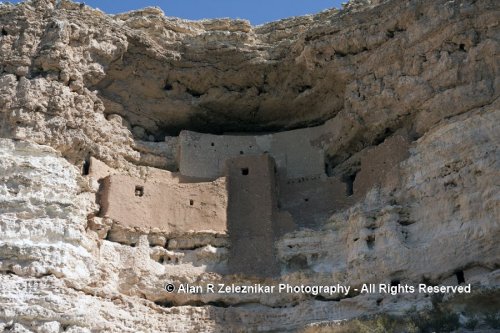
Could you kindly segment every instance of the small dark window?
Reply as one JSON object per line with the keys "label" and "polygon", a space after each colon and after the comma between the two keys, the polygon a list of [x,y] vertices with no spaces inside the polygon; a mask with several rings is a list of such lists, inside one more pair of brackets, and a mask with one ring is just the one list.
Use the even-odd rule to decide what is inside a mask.
{"label": "small dark window", "polygon": [[373,249],[375,242],[375,236],[371,235],[366,239],[366,241],[368,248],[369,249]]}
{"label": "small dark window", "polygon": [[191,199],[190,202],[190,206],[193,206],[194,204],[194,200]]}
{"label": "small dark window", "polygon": [[169,91],[173,90],[173,86],[171,84],[167,83],[165,83],[164,89],[165,91]]}
{"label": "small dark window", "polygon": [[142,186],[137,185],[135,188],[135,196],[142,197],[144,194],[144,187]]}
{"label": "small dark window", "polygon": [[356,178],[356,173],[352,173],[354,174],[346,175],[344,176],[342,180],[346,185],[346,195],[348,196],[352,196],[354,193],[354,182]]}
{"label": "small dark window", "polygon": [[307,202],[309,201],[309,198],[304,198],[304,201]]}
{"label": "small dark window", "polygon": [[390,285],[393,286],[399,286],[400,284],[400,280],[396,279],[395,280],[391,280]]}
{"label": "small dark window", "polygon": [[1,34],[3,36],[7,36],[8,35],[7,31],[3,28],[2,27]]}
{"label": "small dark window", "polygon": [[214,142],[212,142],[211,144],[212,148],[214,146]]}
{"label": "small dark window", "polygon": [[90,162],[89,160],[85,160],[82,167],[82,175],[89,175],[90,169]]}
{"label": "small dark window", "polygon": [[457,279],[457,283],[460,284],[465,283],[465,281],[464,272],[460,270],[455,273]]}
{"label": "small dark window", "polygon": [[243,155],[245,153],[242,151],[240,151],[240,154]]}
{"label": "small dark window", "polygon": [[246,176],[247,175],[249,174],[249,169],[247,168],[242,168],[241,170],[241,174]]}

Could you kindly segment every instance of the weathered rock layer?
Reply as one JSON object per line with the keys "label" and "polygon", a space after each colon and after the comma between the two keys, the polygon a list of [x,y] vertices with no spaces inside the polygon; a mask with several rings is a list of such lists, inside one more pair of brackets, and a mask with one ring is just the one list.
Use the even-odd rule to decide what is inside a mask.
{"label": "weathered rock layer", "polygon": [[[376,313],[404,314],[408,310],[432,309],[437,303],[425,294],[400,295],[346,294],[186,294],[166,292],[164,283],[212,283],[322,285],[337,283],[359,287],[364,283],[443,284],[471,283],[476,292],[499,289],[500,283],[500,251],[496,243],[500,233],[500,123],[499,2],[494,0],[432,1],[355,1],[342,10],[331,10],[312,16],[293,18],[256,27],[239,20],[210,20],[193,22],[168,17],[155,7],[113,16],[67,1],[32,0],[18,5],[0,4],[0,329],[15,332],[174,332],[297,331],[318,322],[330,323]],[[343,181],[351,197],[313,227],[302,227],[269,239],[277,254],[274,277],[257,278],[243,274],[228,274],[225,266],[234,260],[230,236],[208,232],[175,233],[124,226],[101,214],[100,179],[110,174],[132,176],[145,182],[157,172],[179,171],[179,131],[188,130],[217,134],[229,132],[254,135],[326,124],[328,129],[316,140],[324,155],[326,176]],[[491,299],[478,297],[472,301],[451,301],[449,311],[463,311],[461,322],[490,311]],[[103,174],[88,173],[90,159],[99,164]]]}

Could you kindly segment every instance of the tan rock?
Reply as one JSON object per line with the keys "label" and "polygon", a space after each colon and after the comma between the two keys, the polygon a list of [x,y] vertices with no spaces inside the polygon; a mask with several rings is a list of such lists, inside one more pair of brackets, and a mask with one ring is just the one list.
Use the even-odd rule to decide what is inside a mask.
{"label": "tan rock", "polygon": [[[19,332],[223,332],[298,331],[309,325],[326,325],[371,314],[403,315],[443,305],[425,294],[297,293],[168,293],[164,285],[236,284],[347,285],[357,289],[365,283],[400,284],[472,284],[473,295],[444,298],[463,323],[471,311],[483,316],[497,294],[500,283],[499,263],[500,207],[498,192],[500,149],[498,1],[432,1],[362,0],[349,2],[344,8],[253,27],[245,20],[224,19],[191,21],[168,17],[156,7],[112,16],[69,1],[36,0],[17,4],[0,4],[0,269],[0,330]],[[481,316],[481,328],[490,329]]]}

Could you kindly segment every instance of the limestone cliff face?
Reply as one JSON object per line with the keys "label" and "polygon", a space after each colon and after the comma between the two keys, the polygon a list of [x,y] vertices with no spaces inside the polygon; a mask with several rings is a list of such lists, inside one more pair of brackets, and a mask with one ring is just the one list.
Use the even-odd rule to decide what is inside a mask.
{"label": "limestone cliff face", "polygon": [[[251,27],[246,21],[228,20],[188,21],[167,17],[155,7],[113,16],[67,1],[34,0],[17,5],[0,4],[0,329],[13,332],[186,332],[324,331],[324,325],[369,314],[387,313],[401,315],[407,311],[437,308],[436,299],[423,295],[380,295],[352,293],[348,295],[266,294],[181,294],[164,291],[165,283],[284,283],[312,285],[337,283],[358,286],[364,283],[441,284],[472,283],[477,293],[461,299],[446,297],[449,312],[462,311],[461,326],[476,316],[484,329],[496,329],[481,317],[498,308],[500,252],[497,242],[500,232],[500,74],[500,3],[494,0],[432,1],[353,1],[343,9]],[[100,176],[86,172],[91,158],[102,164],[104,174],[126,174],[145,180],[161,170],[178,170],[179,131],[188,130],[217,134],[228,132],[263,133],[280,132],[327,123],[316,144],[324,154],[326,177],[344,180],[354,195],[313,228],[297,228],[274,240],[280,276],[258,280],[250,276],[221,273],[232,249],[226,237],[209,233],[171,234],[137,228],[123,228],[99,213]],[[390,147],[402,137],[406,142],[399,152]]]}

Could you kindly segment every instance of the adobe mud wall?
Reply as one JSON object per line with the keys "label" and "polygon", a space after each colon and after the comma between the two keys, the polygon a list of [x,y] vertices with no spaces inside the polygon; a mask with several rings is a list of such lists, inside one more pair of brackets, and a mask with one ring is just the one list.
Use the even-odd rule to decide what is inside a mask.
{"label": "adobe mud wall", "polygon": [[333,213],[346,207],[353,203],[355,200],[346,193],[346,184],[336,177],[330,177],[326,178],[301,178],[294,180],[281,181],[279,185],[279,206],[281,210],[289,212],[293,218],[294,222],[300,227],[317,228],[321,226]]}
{"label": "adobe mud wall", "polygon": [[[391,178],[394,184],[398,176],[398,164],[408,156],[408,142],[404,135],[393,135],[376,147],[363,152],[351,174],[347,174],[328,177],[319,168],[322,162],[322,150],[310,145],[311,132],[307,129],[260,136],[248,136],[242,135],[218,136],[184,131],[180,141],[181,173],[163,171],[151,172],[145,180],[122,175],[110,175],[110,169],[96,159],[91,159],[90,174],[100,178],[107,176],[102,182],[101,195],[101,216],[110,218],[125,227],[156,228],[166,232],[182,232],[205,231],[224,232],[228,223],[239,236],[234,236],[233,243],[247,242],[244,246],[250,254],[256,252],[239,232],[238,223],[265,223],[255,233],[250,229],[246,231],[249,237],[259,237],[261,231],[270,230],[271,239],[296,228],[319,228],[334,213],[351,205],[362,198],[370,188]],[[261,147],[272,147],[281,149],[291,154],[275,152],[283,164],[281,170],[275,163],[271,154],[258,154]],[[231,185],[225,186],[225,177],[220,178],[216,181],[201,181],[206,177],[215,175],[222,164],[226,165],[221,173],[228,179],[233,179]],[[314,165],[312,175],[288,179],[289,172],[298,175],[304,162],[306,166]],[[262,214],[269,208],[268,217],[250,214],[247,210],[254,206],[263,209]],[[274,190],[264,197],[259,193],[269,187]],[[268,159],[272,161],[273,168],[272,173],[267,172]],[[292,150],[296,142],[305,149]],[[248,197],[240,199],[242,190]],[[246,164],[251,165],[254,171],[250,172]],[[250,178],[252,187],[246,188]],[[235,185],[241,180],[246,180],[241,185]],[[244,215],[247,222],[240,222]],[[245,144],[247,149],[239,153]],[[243,168],[249,173],[243,175]],[[267,256],[264,250],[262,257]],[[183,175],[182,171],[190,175]]]}
{"label": "adobe mud wall", "polygon": [[181,131],[179,138],[179,169],[182,175],[209,178],[213,179],[224,175],[225,160],[242,155],[257,155],[266,153],[274,158],[280,177],[285,178],[311,177],[323,175],[325,171],[324,166],[324,153],[322,148],[314,144],[323,131],[323,127],[316,127],[262,135],[217,135],[198,133],[190,131]]}
{"label": "adobe mud wall", "polygon": [[374,185],[380,185],[385,182],[392,182],[393,187],[398,182],[399,176],[399,163],[405,160],[409,155],[409,150],[410,146],[408,137],[404,134],[397,134],[388,138],[382,143],[364,152],[360,158],[360,167],[358,172],[353,176],[354,178],[351,185],[354,198],[361,199]]}
{"label": "adobe mud wall", "polygon": [[228,230],[231,243],[231,252],[229,257],[228,266],[230,272],[252,276],[272,276],[278,274],[280,270],[276,257],[274,246],[275,236],[274,218],[277,210],[277,203],[276,199],[277,191],[275,176],[275,165],[273,160],[269,155],[243,156],[226,160],[227,185],[228,191]]}
{"label": "adobe mud wall", "polygon": [[[500,1],[496,0],[353,0],[345,8],[253,27],[243,20],[187,21],[169,17],[154,7],[114,16],[67,0],[32,0],[18,4],[0,3],[0,137],[0,204],[0,331],[35,333],[48,332],[296,332],[338,329],[337,324],[366,314],[417,315],[422,308],[458,317],[460,326],[479,319],[477,331],[496,330],[485,323],[485,315],[496,315],[500,296],[500,208],[497,182],[500,165],[500,69],[498,65]],[[155,168],[177,171],[178,135],[183,129],[205,133],[269,133],[325,124],[329,129],[309,143],[324,150],[328,178],[314,179],[321,172],[286,174],[275,151],[279,179],[298,181],[277,196],[290,195],[281,205],[290,205],[290,213],[278,211],[272,219],[275,239],[273,253],[266,238],[262,254],[276,253],[281,276],[266,281],[287,281],[294,285],[386,283],[417,284],[472,283],[474,294],[437,304],[431,295],[334,295],[286,294],[235,295],[167,293],[165,283],[255,283],[255,277],[224,272],[231,250],[227,235],[199,232],[188,235],[158,235],[133,227],[120,234],[109,228],[110,219],[99,217],[99,184],[93,175],[79,172],[91,155],[112,168],[96,178],[125,174],[141,180],[156,179],[148,172]],[[336,178],[353,204],[337,210],[323,222],[312,228],[302,211],[308,210],[300,192],[330,198],[336,194],[321,184]],[[408,156],[393,150],[379,151],[390,136],[402,130],[410,132]],[[305,225],[290,233],[286,227],[294,218]],[[383,166],[398,154],[398,168]],[[125,190],[135,198],[135,186]],[[246,257],[246,268],[256,258]],[[327,199],[324,214],[332,203]]]}
{"label": "adobe mud wall", "polygon": [[155,228],[167,233],[177,234],[189,232],[206,232],[225,233],[227,229],[226,215],[227,201],[225,178],[221,178],[213,182],[185,183],[177,183],[166,171],[144,179],[121,175],[112,175],[103,179],[100,195],[101,210],[100,216],[109,218],[123,226],[149,230]]}

